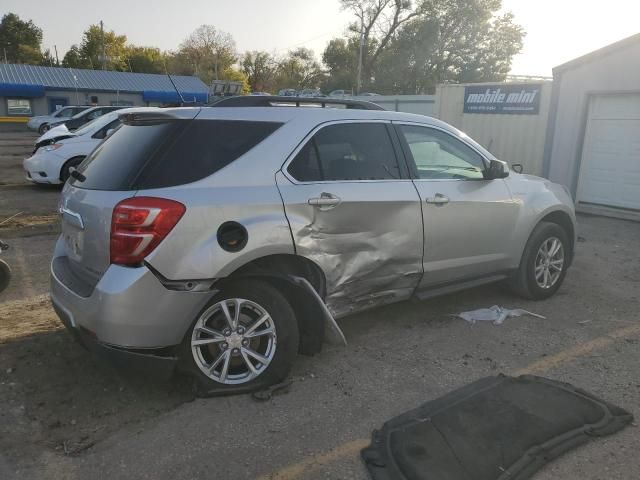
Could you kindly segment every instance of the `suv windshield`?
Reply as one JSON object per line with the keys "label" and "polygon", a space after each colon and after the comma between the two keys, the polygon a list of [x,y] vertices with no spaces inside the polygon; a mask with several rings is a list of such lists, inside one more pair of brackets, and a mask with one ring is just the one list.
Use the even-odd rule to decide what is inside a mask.
{"label": "suv windshield", "polygon": [[160,122],[122,125],[107,141],[100,144],[77,169],[86,177],[83,181],[72,179],[72,183],[79,188],[102,190],[127,190],[169,187],[197,181],[214,173],[246,153],[278,129],[283,124],[272,122],[205,120],[171,120]]}

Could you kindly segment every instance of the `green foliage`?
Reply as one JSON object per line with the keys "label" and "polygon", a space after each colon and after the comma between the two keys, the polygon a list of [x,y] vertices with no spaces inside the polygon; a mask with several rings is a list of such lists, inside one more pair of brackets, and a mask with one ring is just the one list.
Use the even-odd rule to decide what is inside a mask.
{"label": "green foliage", "polygon": [[[363,60],[363,89],[371,89],[379,93],[399,94],[416,94],[433,93],[438,83],[458,82],[487,82],[504,80],[510,70],[512,58],[521,51],[524,32],[521,26],[517,25],[512,14],[498,15],[502,0],[423,0],[414,6],[409,2],[398,2],[383,0],[342,0],[343,6],[354,12],[357,22],[352,25],[351,30],[359,33],[361,24],[365,45]],[[324,58],[332,77],[357,71],[357,56],[341,57],[334,41],[328,45]],[[337,69],[330,63],[335,57],[346,59]],[[351,50],[356,47],[359,36],[350,38]]]}
{"label": "green foliage", "polygon": [[275,82],[277,74],[278,66],[276,59],[268,52],[260,51],[245,52],[240,62],[241,70],[246,77],[252,91],[257,92],[265,92],[274,93],[275,89]]}
{"label": "green foliage", "polygon": [[43,58],[41,50],[41,44],[43,36],[41,29],[34,24],[32,20],[26,21],[21,20],[18,15],[11,13],[6,13],[0,21],[0,57],[3,62],[6,54],[6,60],[10,63],[23,63],[38,64],[42,62]]}
{"label": "green foliage", "polygon": [[157,74],[166,72],[167,55],[160,51],[158,48],[130,45],[125,48],[125,55],[127,63],[126,68],[133,72],[140,73],[155,73]]}
{"label": "green foliage", "polygon": [[230,34],[218,30],[212,25],[201,25],[183,41],[178,52],[183,67],[191,66],[192,73],[200,77],[208,85],[213,79],[221,79],[221,73],[230,68],[237,60],[235,42]]}
{"label": "green foliage", "polygon": [[[107,70],[125,71],[128,70],[126,59],[126,45],[127,39],[126,35],[118,35],[112,30],[110,31],[104,31],[104,47],[106,58],[105,66]],[[99,25],[90,25],[88,29],[83,33],[83,37],[79,47],[79,52],[82,59],[90,64],[92,69],[102,69],[102,49],[103,35]]]}
{"label": "green foliage", "polygon": [[283,58],[278,63],[276,74],[274,91],[285,88],[305,89],[306,88],[318,88],[322,83],[325,75],[320,64],[316,59],[312,50],[305,48],[300,48],[291,51]]}
{"label": "green foliage", "polygon": [[248,94],[252,91],[247,77],[243,72],[230,67],[230,68],[224,70],[220,75],[220,80],[224,80],[238,82],[242,82],[243,86],[241,93],[244,94]]}

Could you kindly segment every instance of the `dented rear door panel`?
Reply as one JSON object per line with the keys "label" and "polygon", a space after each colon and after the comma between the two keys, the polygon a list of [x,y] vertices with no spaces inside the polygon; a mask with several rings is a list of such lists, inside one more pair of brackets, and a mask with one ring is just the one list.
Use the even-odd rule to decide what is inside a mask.
{"label": "dented rear door panel", "polygon": [[[423,235],[422,215],[419,198],[413,183],[409,180],[351,181],[307,183],[295,183],[279,171],[276,180],[283,199],[297,254],[312,260],[322,268],[326,277],[327,289],[326,303],[332,314],[338,317],[360,310],[409,298],[420,281],[422,275]],[[333,199],[325,201],[313,199]]]}

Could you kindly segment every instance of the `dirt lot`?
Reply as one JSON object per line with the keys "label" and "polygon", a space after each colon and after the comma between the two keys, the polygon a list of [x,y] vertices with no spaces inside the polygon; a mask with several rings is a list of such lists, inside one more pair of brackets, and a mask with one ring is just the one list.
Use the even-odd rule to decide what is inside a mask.
{"label": "dirt lot", "polygon": [[[290,391],[262,404],[247,396],[195,400],[186,381],[152,385],[143,378],[125,379],[97,362],[62,330],[47,300],[47,262],[56,237],[55,218],[41,219],[55,211],[57,190],[28,187],[0,187],[0,200],[11,197],[25,212],[25,221],[0,230],[13,247],[5,256],[16,272],[12,288],[0,295],[0,479],[49,479],[128,478],[169,479],[197,478],[244,479],[366,479],[358,454],[373,430],[391,417],[483,376],[505,373],[534,373],[576,384],[638,414],[640,402],[640,255],[640,224],[596,217],[580,217],[580,242],[576,260],[557,296],[546,302],[519,301],[495,285],[420,303],[408,302],[349,317],[340,322],[350,343],[347,348],[327,347],[315,358],[299,357]],[[538,473],[535,480],[566,479],[640,479],[640,430],[635,426],[571,452]],[[528,317],[508,319],[502,326],[487,324],[470,325],[449,315],[453,313],[497,304],[528,309],[548,317],[544,320]],[[10,215],[1,201],[0,221]]]}

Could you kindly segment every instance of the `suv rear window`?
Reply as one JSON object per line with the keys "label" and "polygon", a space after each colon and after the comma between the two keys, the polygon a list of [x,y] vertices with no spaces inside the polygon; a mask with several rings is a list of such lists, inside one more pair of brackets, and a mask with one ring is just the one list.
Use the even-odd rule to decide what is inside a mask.
{"label": "suv rear window", "polygon": [[169,187],[193,182],[209,176],[232,162],[260,143],[280,127],[281,123],[265,122],[214,120],[172,120],[150,124],[123,125],[106,141],[98,146],[78,169],[86,178],[82,183],[73,178],[72,183],[79,188],[102,190],[125,190]]}

